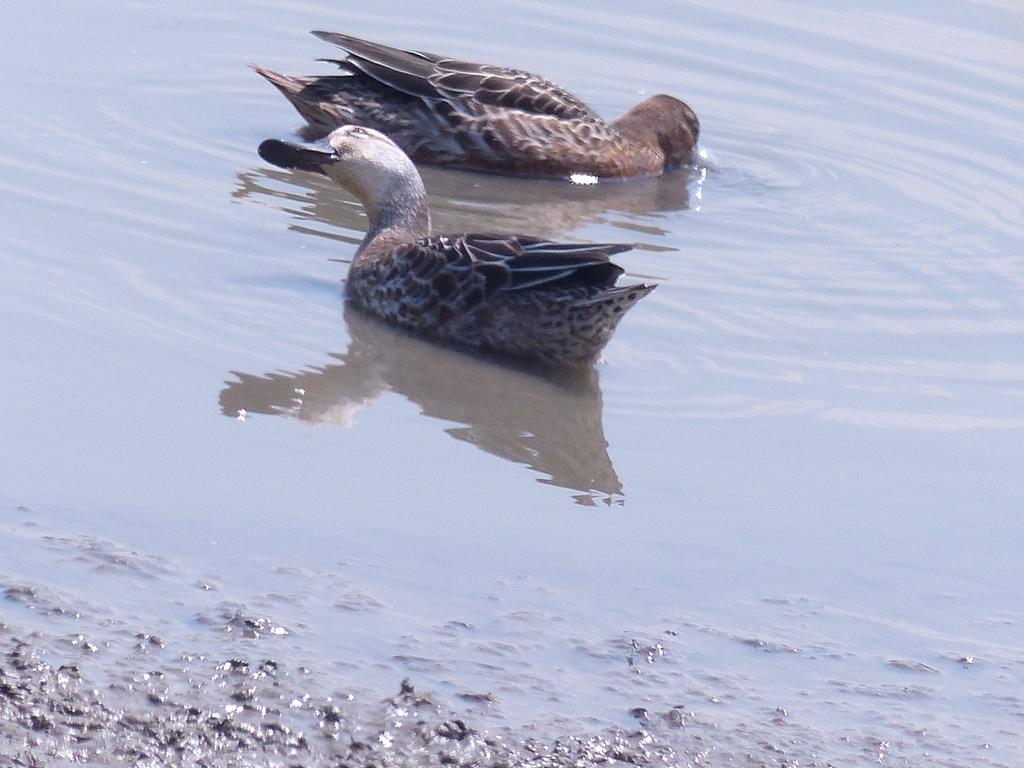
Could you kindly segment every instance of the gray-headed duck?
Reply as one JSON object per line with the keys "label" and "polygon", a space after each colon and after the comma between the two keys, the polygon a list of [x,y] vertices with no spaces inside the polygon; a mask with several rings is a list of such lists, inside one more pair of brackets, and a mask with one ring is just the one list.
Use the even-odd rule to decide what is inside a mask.
{"label": "gray-headed duck", "polygon": [[365,208],[370,226],[351,264],[345,288],[353,303],[393,323],[436,338],[556,364],[586,364],[596,359],[627,310],[656,287],[648,284],[614,285],[624,270],[609,260],[609,256],[631,249],[630,245],[557,243],[520,235],[470,234],[432,235],[426,194],[420,175],[409,158],[390,138],[370,128],[346,125],[329,134],[330,151],[322,151],[275,140],[262,142],[259,155],[273,165],[322,173],[352,192]]}

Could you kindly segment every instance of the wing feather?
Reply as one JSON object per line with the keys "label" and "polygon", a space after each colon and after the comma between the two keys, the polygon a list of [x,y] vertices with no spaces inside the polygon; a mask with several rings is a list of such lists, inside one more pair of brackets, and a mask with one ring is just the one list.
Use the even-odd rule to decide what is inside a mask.
{"label": "wing feather", "polygon": [[604,125],[604,121],[584,103],[565,90],[545,78],[523,71],[447,58],[424,52],[399,49],[347,35],[323,31],[313,31],[314,35],[347,51],[350,55],[345,60],[334,62],[345,68],[356,70],[390,88],[431,101],[439,100],[458,106],[461,111],[471,114],[480,114],[488,108],[495,107]]}
{"label": "wing feather", "polygon": [[451,253],[456,252],[460,255],[456,267],[485,275],[485,297],[499,290],[514,291],[554,284],[605,287],[612,285],[624,270],[608,260],[610,256],[631,249],[631,244],[574,244],[558,243],[527,237],[466,234],[437,236],[419,241],[416,246],[436,254],[435,258],[441,263],[452,266]]}
{"label": "wing feather", "polygon": [[439,95],[429,79],[434,71],[434,61],[422,53],[403,50],[338,33],[314,31],[314,35],[347,51],[350,55],[343,63],[394,89],[413,95],[435,98]]}

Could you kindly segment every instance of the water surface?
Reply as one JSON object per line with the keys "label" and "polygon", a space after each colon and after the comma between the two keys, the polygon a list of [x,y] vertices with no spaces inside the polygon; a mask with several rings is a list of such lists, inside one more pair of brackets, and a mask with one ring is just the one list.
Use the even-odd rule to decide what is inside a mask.
{"label": "water surface", "polygon": [[[807,764],[1020,765],[1024,683],[1021,448],[1024,443],[1024,98],[1024,15],[1015,3],[953,1],[912,10],[883,3],[604,3],[453,3],[429,11],[395,0],[366,9],[270,0],[225,8],[123,1],[81,10],[50,2],[13,8],[4,60],[9,99],[0,151],[3,396],[9,404],[0,437],[0,583],[53,595],[98,637],[157,627],[175,653],[262,655],[315,669],[319,689],[354,687],[391,694],[405,675],[486,726],[549,736],[638,725],[636,709],[691,711],[687,727],[657,736],[718,757]],[[631,184],[583,187],[425,170],[437,230],[511,230],[569,240],[636,241],[620,260],[630,273],[662,284],[626,319],[593,373],[566,380],[427,345],[345,309],[339,284],[366,222],[354,198],[320,179],[265,167],[254,152],[262,138],[291,135],[302,122],[277,93],[244,66],[253,61],[288,72],[328,71],[311,60],[334,52],[306,32],[317,27],[542,72],[611,117],[656,91],[683,96],[701,116],[707,161],[695,170]],[[13,596],[0,609],[9,633],[76,634]],[[97,644],[93,675],[118,675],[123,659],[114,638]],[[261,617],[288,634],[229,632],[235,615]],[[55,641],[56,657],[81,650]]]}

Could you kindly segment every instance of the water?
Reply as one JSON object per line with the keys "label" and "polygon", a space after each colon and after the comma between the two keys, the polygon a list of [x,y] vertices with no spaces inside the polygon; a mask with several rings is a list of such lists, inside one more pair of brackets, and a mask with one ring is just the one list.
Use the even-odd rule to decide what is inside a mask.
{"label": "water", "polygon": [[[427,11],[396,0],[365,9],[271,1],[224,7],[117,2],[85,9],[47,2],[9,8],[0,163],[4,427],[0,432],[0,583],[36,594],[0,604],[9,637],[35,630],[54,661],[81,653],[76,634],[96,639],[89,673],[101,682],[132,670],[131,637],[157,630],[168,671],[183,653],[275,659],[313,669],[310,691],[355,687],[383,697],[406,675],[479,727],[544,737],[653,725],[654,713],[685,706],[687,727],[656,734],[685,760],[777,764],[1020,765],[1024,757],[1023,565],[1024,241],[1024,15],[1015,3],[954,1],[898,11],[888,4],[694,3],[456,3]],[[289,136],[301,120],[245,63],[299,73],[327,70],[311,60],[334,52],[306,32],[319,27],[544,73],[610,117],[656,91],[681,95],[701,116],[706,161],[696,171],[630,184],[581,187],[425,170],[437,230],[511,230],[566,239],[638,242],[620,263],[662,285],[626,319],[592,375],[554,379],[427,345],[344,309],[338,285],[365,224],[357,203],[325,181],[266,167],[254,154],[262,138]],[[246,638],[243,616],[263,629]]]}

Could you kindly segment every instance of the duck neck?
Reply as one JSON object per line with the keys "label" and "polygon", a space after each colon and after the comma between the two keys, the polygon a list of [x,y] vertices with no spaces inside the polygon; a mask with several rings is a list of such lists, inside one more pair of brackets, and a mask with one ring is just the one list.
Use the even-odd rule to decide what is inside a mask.
{"label": "duck neck", "polygon": [[431,227],[429,211],[425,189],[418,174],[414,177],[403,177],[382,188],[374,189],[371,194],[361,194],[362,190],[357,190],[356,194],[366,211],[369,222],[368,230],[356,254],[357,261],[372,244],[397,244],[430,236]]}

